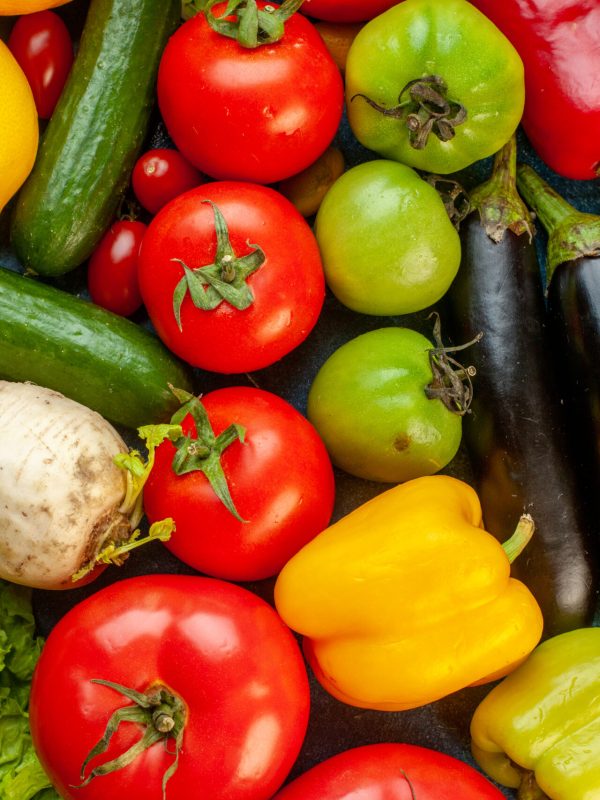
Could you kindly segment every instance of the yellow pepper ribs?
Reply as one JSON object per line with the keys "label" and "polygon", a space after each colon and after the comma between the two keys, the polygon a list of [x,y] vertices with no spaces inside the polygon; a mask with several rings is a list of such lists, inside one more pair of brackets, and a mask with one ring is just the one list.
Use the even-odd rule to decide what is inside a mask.
{"label": "yellow pepper ribs", "polygon": [[[305,654],[320,683],[338,700],[360,707],[391,711],[419,707],[465,687],[504,676],[524,660],[540,640],[544,620],[536,600],[522,583],[510,577],[509,553],[521,547],[514,537],[503,546],[482,528],[482,514],[478,496],[468,484],[450,477],[438,475],[409,481],[379,495],[322,532],[290,560],[280,574],[275,587],[275,606],[286,624],[304,636]],[[527,525],[525,519],[515,535],[518,540]]]}
{"label": "yellow pepper ribs", "polygon": [[518,798],[535,800],[548,797],[552,800],[598,800],[600,796],[600,628],[584,628],[556,636],[540,645],[520,667],[489,693],[476,710],[471,723],[472,752],[480,766],[499,783],[519,789]]}

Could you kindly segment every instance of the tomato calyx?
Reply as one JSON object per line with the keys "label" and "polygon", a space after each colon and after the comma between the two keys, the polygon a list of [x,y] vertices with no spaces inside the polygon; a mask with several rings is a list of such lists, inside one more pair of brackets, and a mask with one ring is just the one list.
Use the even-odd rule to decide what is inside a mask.
{"label": "tomato calyx", "polygon": [[434,174],[423,175],[423,179],[437,191],[443,202],[447,213],[450,220],[457,230],[464,219],[468,216],[472,209],[471,201],[466,191],[459,182],[447,177]]}
{"label": "tomato calyx", "polygon": [[170,259],[182,266],[185,273],[175,288],[173,296],[173,311],[180,331],[182,331],[181,314],[181,306],[188,292],[195,307],[207,311],[212,310],[225,300],[236,309],[244,310],[254,303],[254,296],[246,281],[249,276],[262,266],[266,258],[264,251],[257,245],[246,243],[252,248],[252,252],[242,257],[236,256],[230,241],[227,223],[217,206],[210,199],[201,202],[211,204],[214,213],[217,248],[214,263],[200,267],[190,268],[179,258]]}
{"label": "tomato calyx", "polygon": [[172,469],[179,476],[195,471],[203,472],[218,498],[238,521],[245,522],[238,512],[233,502],[221,462],[221,457],[226,448],[237,440],[244,443],[245,428],[233,422],[216,438],[205,408],[197,396],[178,389],[171,389],[184,405],[173,415],[171,422],[179,425],[188,414],[192,416],[196,429],[196,437],[183,435],[173,442],[176,450],[172,463]]}
{"label": "tomato calyx", "polygon": [[[223,0],[209,0],[205,4],[203,9],[207,22],[214,31],[229,38],[237,40],[240,45],[249,49],[253,49],[265,44],[271,44],[280,40],[285,32],[285,23],[302,5],[303,0],[284,0],[281,6],[267,5],[263,9],[259,9],[255,0],[230,0],[223,14],[218,17],[212,14],[212,8]],[[237,15],[234,20],[226,19],[233,14]]]}
{"label": "tomato calyx", "polygon": [[444,346],[441,337],[441,323],[439,315],[434,312],[431,316],[435,317],[433,333],[435,347],[429,350],[429,363],[433,376],[433,380],[425,389],[426,396],[430,399],[440,399],[450,411],[460,416],[470,413],[470,407],[473,396],[472,378],[476,373],[474,366],[464,367],[448,354],[462,350],[480,341],[484,335],[481,331],[473,340],[465,344],[451,347]]}
{"label": "tomato calyx", "polygon": [[437,75],[429,75],[408,82],[400,92],[397,106],[389,108],[380,105],[366,95],[359,93],[350,98],[352,102],[358,97],[362,98],[373,108],[384,116],[404,120],[408,130],[409,143],[414,149],[421,150],[425,148],[432,132],[443,142],[450,141],[456,134],[455,128],[467,120],[467,109],[456,101],[447,98],[448,87],[443,78]]}
{"label": "tomato calyx", "polygon": [[[116,691],[134,703],[120,708],[111,715],[102,737],[88,754],[82,765],[80,776],[82,783],[72,788],[82,788],[90,783],[94,778],[114,772],[130,764],[147,749],[159,741],[173,739],[175,743],[174,761],[165,771],[162,781],[163,800],[166,796],[166,784],[177,769],[179,756],[182,746],[186,715],[184,702],[162,685],[156,685],[145,693],[102,679],[92,679],[92,683],[100,684]],[[133,722],[145,726],[144,734],[136,743],[119,756],[92,769],[89,775],[85,778],[86,768],[92,759],[106,752],[113,736],[122,722]]]}

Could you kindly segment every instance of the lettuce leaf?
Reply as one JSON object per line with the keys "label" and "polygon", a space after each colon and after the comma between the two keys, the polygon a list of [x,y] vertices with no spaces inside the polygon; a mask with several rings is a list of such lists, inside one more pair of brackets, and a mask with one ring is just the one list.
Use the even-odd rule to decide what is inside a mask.
{"label": "lettuce leaf", "polygon": [[29,727],[28,710],[31,677],[43,645],[43,638],[35,636],[35,624],[31,606],[31,591],[26,588],[0,581],[0,800],[59,800],[59,796],[52,787],[39,762],[32,745]]}

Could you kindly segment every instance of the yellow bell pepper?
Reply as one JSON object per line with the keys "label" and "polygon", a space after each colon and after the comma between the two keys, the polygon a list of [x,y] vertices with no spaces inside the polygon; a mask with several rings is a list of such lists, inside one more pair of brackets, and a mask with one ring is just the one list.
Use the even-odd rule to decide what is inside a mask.
{"label": "yellow bell pepper", "polygon": [[559,635],[541,644],[522,665],[491,691],[476,710],[471,723],[472,749],[474,756],[484,771],[501,784],[519,789],[518,798],[534,800],[598,800],[600,796],[600,628],[584,628]]}
{"label": "yellow bell pepper", "polygon": [[540,608],[528,588],[510,576],[509,551],[520,552],[524,530],[530,536],[533,525],[525,519],[505,547],[483,529],[481,507],[475,491],[468,484],[450,477],[438,475],[411,480],[379,495],[322,532],[290,560],[280,574],[275,587],[275,603],[280,616],[293,629],[304,635],[305,654],[320,683],[335,697],[351,705],[379,710],[401,710],[421,706],[469,685],[503,677],[523,661],[540,640],[543,624]]}
{"label": "yellow bell pepper", "polygon": [[28,14],[62,5],[71,0],[0,0],[0,15],[19,15]]}

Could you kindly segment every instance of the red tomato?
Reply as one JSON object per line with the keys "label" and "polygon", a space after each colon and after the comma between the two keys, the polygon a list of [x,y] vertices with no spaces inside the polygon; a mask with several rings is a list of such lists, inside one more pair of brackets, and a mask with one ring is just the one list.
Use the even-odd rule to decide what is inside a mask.
{"label": "red tomato", "polygon": [[[259,580],[276,574],[299,549],[328,525],[333,510],[334,492],[334,476],[326,449],[312,425],[289,404],[274,394],[249,387],[232,387],[212,392],[201,398],[215,435],[219,435],[233,422],[245,427],[244,444],[238,438],[224,450],[221,461],[235,507],[244,522],[240,522],[217,497],[203,472],[197,471],[178,476],[171,467],[176,447],[168,440],[157,449],[155,463],[144,491],[144,507],[151,522],[170,516],[175,520],[176,530],[166,545],[177,557],[201,572],[235,581]],[[197,431],[190,415],[183,423],[184,432],[195,436]]]}
{"label": "red tomato", "polygon": [[324,761],[295,780],[278,793],[273,800],[360,800],[439,800],[503,800],[504,795],[472,767],[454,758],[426,748],[405,744],[377,744],[354,748]]}
{"label": "red tomato", "polygon": [[73,62],[73,48],[66,25],[55,12],[46,10],[18,17],[9,38],[8,45],[27,78],[32,90],[38,114],[43,119],[50,118],[62,91]]}
{"label": "red tomato", "polygon": [[[161,112],[171,137],[183,155],[205,173],[219,179],[231,179],[270,183],[289,177],[312,164],[326,150],[337,130],[343,110],[343,87],[340,73],[317,31],[305,17],[295,13],[285,24],[285,34],[278,43],[248,49],[211,29],[202,12],[180,27],[167,44],[160,65],[158,80],[158,99]],[[218,17],[224,6],[217,6],[214,12]]]}
{"label": "red tomato", "polygon": [[397,4],[400,0],[304,0],[300,11],[309,16],[322,20],[337,22],[357,22],[369,20]]}
{"label": "red tomato", "polygon": [[[166,800],[189,800],[198,787],[209,800],[266,800],[279,788],[297,756],[305,734],[310,707],[307,674],[296,641],[272,608],[259,597],[238,586],[206,578],[175,575],[152,575],[124,580],[105,588],[72,608],[51,632],[35,671],[31,693],[30,718],[33,741],[43,767],[64,800],[105,800],[110,797],[131,800],[164,800],[161,784],[166,770],[173,764],[175,743],[172,736],[154,743],[127,766],[110,774],[98,776],[81,789],[80,771],[86,756],[102,736],[110,716],[120,707],[134,708],[134,703],[110,687],[91,682],[95,679],[107,680],[143,693],[161,686],[184,702],[185,724],[177,769],[166,784]],[[142,737],[140,724],[121,722],[106,752],[92,760],[85,773],[120,754]]]}
{"label": "red tomato", "polygon": [[200,185],[203,181],[203,175],[191,165],[177,150],[164,148],[149,151],[142,155],[135,164],[132,174],[132,182],[133,190],[138,200],[143,207],[152,214],[156,214],[159,210],[171,200],[188,190]]}
{"label": "red tomato", "polygon": [[[260,369],[277,361],[303,341],[317,321],[324,299],[324,277],[317,242],[308,224],[287,199],[270,188],[238,182],[214,182],[190,191],[172,201],[151,222],[141,248],[139,263],[140,288],[144,302],[158,335],[171,350],[192,365],[215,372],[238,373]],[[181,260],[200,278],[200,268],[214,263],[217,255],[216,212],[207,200],[212,201],[222,214],[228,227],[232,247],[236,258],[248,257],[259,246],[266,256],[264,264],[246,278],[251,304],[241,310],[224,300],[211,310],[197,308],[186,289],[181,306],[181,330],[174,311],[174,293],[182,288],[185,275]],[[226,282],[224,264],[217,274]]]}
{"label": "red tomato", "polygon": [[88,270],[88,289],[94,303],[119,315],[128,316],[140,308],[142,304],[137,275],[139,251],[147,226],[139,221],[115,221],[106,233],[90,258]]}

